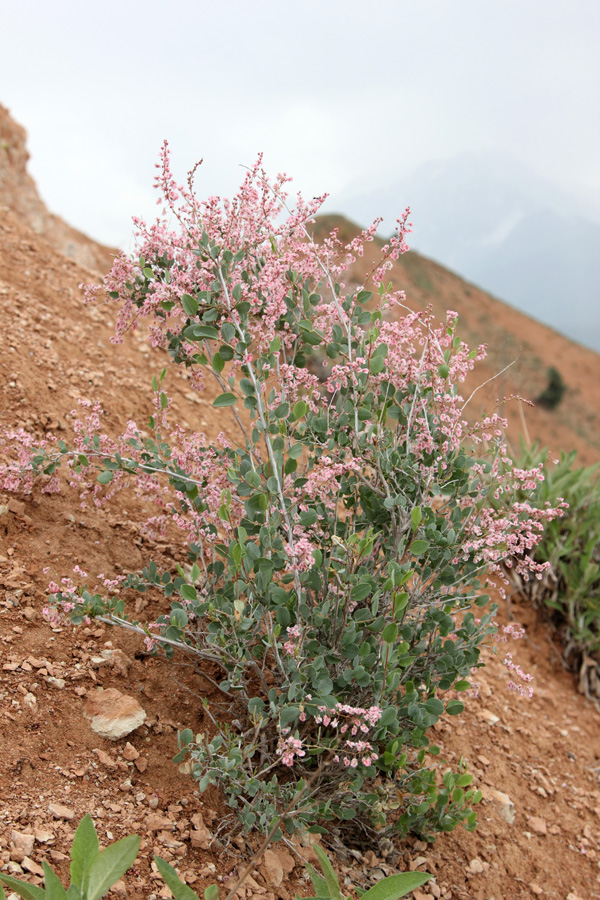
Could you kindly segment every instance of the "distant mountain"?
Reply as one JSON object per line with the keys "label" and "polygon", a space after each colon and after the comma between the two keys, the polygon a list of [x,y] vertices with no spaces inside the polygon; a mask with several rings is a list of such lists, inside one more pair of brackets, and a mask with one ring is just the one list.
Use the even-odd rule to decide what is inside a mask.
{"label": "distant mountain", "polygon": [[426,163],[411,175],[390,186],[360,194],[349,191],[337,200],[344,213],[365,224],[378,215],[384,215],[383,233],[390,233],[396,218],[407,205],[411,206],[414,229],[410,242],[419,251],[432,257],[511,304],[587,346],[600,350],[600,204],[597,196],[582,199],[561,189],[509,158],[494,153],[461,154],[448,161]]}

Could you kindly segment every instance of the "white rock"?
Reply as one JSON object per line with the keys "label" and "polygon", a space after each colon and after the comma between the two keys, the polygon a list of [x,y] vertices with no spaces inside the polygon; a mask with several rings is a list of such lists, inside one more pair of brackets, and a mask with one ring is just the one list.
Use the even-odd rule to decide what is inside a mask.
{"label": "white rock", "polygon": [[30,856],[33,851],[35,840],[34,835],[16,831],[12,831],[11,835],[11,839],[16,849],[22,850],[25,856]]}
{"label": "white rock", "polygon": [[87,695],[84,715],[91,720],[92,730],[99,735],[110,740],[117,740],[128,735],[142,725],[146,718],[146,712],[135,698],[125,695],[113,688],[105,690],[100,689]]}
{"label": "white rock", "polygon": [[515,816],[515,807],[510,797],[506,794],[496,789],[488,787],[484,785],[482,791],[484,797],[494,803],[500,816],[510,825],[514,824]]}

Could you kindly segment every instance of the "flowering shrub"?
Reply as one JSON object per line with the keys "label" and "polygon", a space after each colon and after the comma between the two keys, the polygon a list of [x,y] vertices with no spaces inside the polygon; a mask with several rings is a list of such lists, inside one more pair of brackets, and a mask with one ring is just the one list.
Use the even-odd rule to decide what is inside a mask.
{"label": "flowering shrub", "polygon": [[549,612],[562,638],[564,659],[571,670],[580,672],[582,688],[590,694],[598,694],[596,669],[600,658],[600,485],[598,465],[586,468],[575,466],[576,453],[564,454],[548,466],[548,450],[535,444],[529,449],[522,447],[518,465],[544,467],[545,480],[537,486],[529,501],[534,505],[562,505],[567,510],[563,517],[551,523],[533,553],[535,560],[547,566],[540,581],[526,581],[519,573],[512,577],[521,594]]}
{"label": "flowering shrub", "polygon": [[[321,200],[286,206],[283,175],[271,184],[257,162],[233,201],[196,201],[191,175],[186,189],[174,184],[165,145],[157,181],[177,227],[137,222],[138,256],[118,256],[102,287],[87,287],[88,300],[105,295],[119,307],[115,341],[148,318],[151,344],[164,348],[199,392],[210,377],[220,385],[213,407],[230,411],[239,438],[211,440],[169,422],[170,402],[161,378],[153,380],[156,411],[146,437],[132,421],[118,440],[103,434],[100,406],[92,404],[76,422],[74,442],[36,444],[20,431],[7,436],[14,453],[3,469],[4,488],[27,490],[36,476],[46,477],[45,491],[57,489],[61,461],[84,504],[102,504],[128,485],[155,507],[147,526],[157,532],[174,525],[186,541],[190,567],[163,572],[153,562],[118,585],[105,579],[98,590],[66,579],[52,586],[53,617],[68,615],[76,623],[96,618],[137,631],[154,652],[187,652],[218,689],[224,708],[204,704],[212,726],[198,735],[187,729],[179,735],[179,760],[204,789],[219,784],[245,826],[267,830],[284,809],[283,827],[289,832],[330,820],[369,834],[376,828],[425,834],[476,822],[471,807],[479,798],[466,771],[438,777],[427,732],[442,715],[457,715],[464,707],[455,694],[469,688],[468,674],[480,664],[481,645],[494,630],[491,611],[476,620],[471,605],[487,606],[480,579],[514,557],[520,574],[541,576],[546,567],[527,556],[557,509],[532,507],[526,497],[543,475],[514,468],[503,443],[504,420],[495,413],[469,426],[459,386],[485,349],[469,351],[456,332],[456,313],[437,325],[429,312],[409,311],[403,294],[384,287],[385,272],[406,248],[407,210],[365,285],[347,290],[342,273],[374,235],[378,222],[344,246],[334,233],[318,247],[308,231]],[[138,623],[125,612],[124,589],[161,591],[171,604],[155,622]]]}

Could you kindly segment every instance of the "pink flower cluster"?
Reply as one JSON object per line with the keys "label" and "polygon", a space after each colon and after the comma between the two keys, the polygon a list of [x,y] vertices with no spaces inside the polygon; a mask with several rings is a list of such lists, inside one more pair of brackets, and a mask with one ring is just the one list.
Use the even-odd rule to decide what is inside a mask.
{"label": "pink flower cluster", "polygon": [[[532,681],[534,676],[523,671],[520,666],[514,663],[512,657],[512,653],[507,653],[503,664],[522,681],[527,683]],[[508,689],[518,692],[522,696],[530,698],[533,696],[533,688],[530,686],[525,686],[514,681],[510,680],[507,685]]]}
{"label": "pink flower cluster", "polygon": [[[381,718],[382,710],[377,706],[373,706],[367,709],[360,707],[353,707],[347,704],[342,704],[338,702],[334,710],[329,710],[325,707],[319,707],[320,712],[324,715],[314,715],[314,722],[333,729],[341,735],[349,733],[353,738],[360,733],[366,734]],[[347,739],[342,742],[343,753],[336,753],[333,758],[334,762],[341,762],[347,767],[356,768],[360,760],[364,766],[370,766],[377,754],[374,747],[369,741],[363,740],[355,741]]]}
{"label": "pink flower cluster", "polygon": [[289,767],[293,766],[295,757],[303,757],[307,754],[302,748],[303,744],[301,740],[292,736],[283,737],[284,733],[289,731],[289,729],[284,729],[278,743],[276,751],[277,755],[281,757],[282,764]]}
{"label": "pink flower cluster", "polygon": [[288,639],[283,646],[284,650],[291,655],[295,655],[299,649],[299,645],[292,642],[292,638],[300,639],[302,632],[299,625],[294,625],[296,626],[287,627],[286,634]]}

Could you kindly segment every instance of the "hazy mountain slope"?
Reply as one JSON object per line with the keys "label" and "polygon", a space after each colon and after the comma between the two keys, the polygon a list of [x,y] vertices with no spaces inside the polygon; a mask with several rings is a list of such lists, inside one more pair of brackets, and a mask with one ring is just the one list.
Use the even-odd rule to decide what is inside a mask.
{"label": "hazy mountain slope", "polygon": [[513,305],[590,347],[600,351],[600,205],[597,197],[581,197],[557,187],[502,153],[466,153],[441,162],[428,162],[406,177],[384,187],[367,192],[350,190],[338,200],[339,207],[359,223],[369,223],[377,214],[385,217],[382,233],[390,232],[396,217],[407,205],[411,206],[414,221],[413,246]]}
{"label": "hazy mountain slope", "polygon": [[27,225],[65,255],[74,259],[81,265],[102,272],[110,267],[114,250],[99,244],[65,223],[62,219],[49,212],[40,197],[35,184],[26,168],[29,157],[26,147],[26,130],[13,120],[8,110],[0,104],[0,205],[10,209],[22,223]]}
{"label": "hazy mountain slope", "polygon": [[[548,368],[556,366],[567,386],[567,391],[560,405],[553,412],[539,407],[522,407],[515,401],[503,405],[511,423],[511,434],[516,447],[523,428],[523,416],[529,436],[551,446],[555,451],[577,449],[581,463],[591,464],[600,458],[600,355],[571,341],[557,332],[498,300],[437,263],[411,250],[395,264],[390,276],[395,288],[406,290],[407,304],[413,308],[432,307],[437,317],[442,318],[448,308],[459,313],[459,334],[471,346],[488,344],[488,358],[479,365],[465,388],[465,397],[479,384],[497,375],[507,366],[511,367],[474,396],[470,406],[473,415],[488,410],[500,400],[513,394],[535,401],[548,384]],[[318,238],[337,226],[343,239],[349,239],[357,233],[359,227],[341,216],[319,216],[314,233]],[[349,282],[361,283],[372,268],[377,249],[373,243],[349,272]]]}

